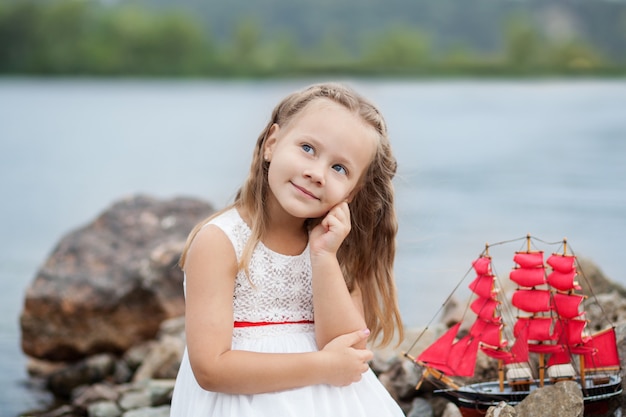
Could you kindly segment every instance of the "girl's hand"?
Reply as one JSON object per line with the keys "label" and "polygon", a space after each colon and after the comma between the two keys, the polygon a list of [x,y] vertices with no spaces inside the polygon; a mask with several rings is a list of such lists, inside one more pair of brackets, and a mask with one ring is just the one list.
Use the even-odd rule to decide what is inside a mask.
{"label": "girl's hand", "polygon": [[335,254],[345,238],[349,233],[351,228],[349,204],[345,201],[340,203],[331,209],[320,223],[316,227],[311,230],[309,238],[310,247],[312,254]]}
{"label": "girl's hand", "polygon": [[353,346],[363,341],[369,336],[370,332],[366,329],[357,331],[339,336],[332,340],[323,348],[321,352],[326,354],[327,358],[326,362],[328,371],[327,383],[336,386],[345,386],[360,380],[363,373],[369,369],[368,363],[373,357],[373,353],[365,349],[356,349]]}

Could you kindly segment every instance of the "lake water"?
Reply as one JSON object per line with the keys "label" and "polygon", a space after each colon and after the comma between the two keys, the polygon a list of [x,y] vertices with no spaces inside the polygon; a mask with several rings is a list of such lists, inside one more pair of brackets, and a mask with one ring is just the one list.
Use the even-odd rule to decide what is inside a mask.
{"label": "lake water", "polygon": [[[350,84],[377,103],[386,116],[399,166],[396,188],[400,227],[396,268],[401,310],[408,326],[426,325],[435,315],[445,297],[465,275],[473,258],[483,250],[485,244],[531,235],[555,242],[566,236],[576,254],[592,259],[611,278],[626,285],[622,256],[626,226],[626,80],[428,81],[345,79]],[[254,142],[275,104],[286,94],[317,80],[261,81],[68,80],[0,79],[0,280],[0,416],[14,417],[23,411],[41,406],[47,398],[29,386],[19,345],[19,319],[25,288],[62,235],[88,222],[115,201],[129,194],[144,193],[159,197],[194,196],[213,202],[217,207],[227,204],[246,175]],[[503,269],[513,266],[507,257]]]}

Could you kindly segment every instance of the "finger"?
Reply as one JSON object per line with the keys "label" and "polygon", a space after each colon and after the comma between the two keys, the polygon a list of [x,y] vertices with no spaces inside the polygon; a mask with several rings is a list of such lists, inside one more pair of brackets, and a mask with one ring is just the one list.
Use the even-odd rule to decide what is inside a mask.
{"label": "finger", "polygon": [[345,201],[340,204],[340,208],[343,213],[349,218],[350,214],[350,209],[347,201]]}
{"label": "finger", "polygon": [[362,353],[360,355],[360,360],[363,361],[364,364],[367,368],[367,362],[371,361],[373,359],[374,355],[372,351],[365,349],[359,351]]}
{"label": "finger", "polygon": [[332,214],[328,214],[324,220],[325,225],[326,229],[324,230],[336,230],[337,228],[338,227],[343,226],[343,223],[338,219],[336,215]]}
{"label": "finger", "polygon": [[331,210],[336,216],[342,220],[348,219],[349,221],[350,216],[350,212],[349,207],[347,202],[343,201],[335,206]]}
{"label": "finger", "polygon": [[364,330],[359,330],[339,336],[338,339],[340,339],[343,344],[348,347],[352,346],[364,340],[368,337],[370,333],[369,329],[362,329]]}
{"label": "finger", "polygon": [[360,362],[366,363],[373,359],[374,355],[372,351],[368,349],[366,349],[352,348],[355,350],[356,354],[357,357]]}
{"label": "finger", "polygon": [[330,222],[329,218],[330,214],[329,212],[322,220],[320,223],[320,224],[325,231],[329,229],[330,227]]}
{"label": "finger", "polygon": [[343,202],[341,205],[338,209],[339,214],[337,216],[342,223],[347,227],[350,228],[351,224],[351,219],[350,221],[351,215],[350,210],[347,203]]}
{"label": "finger", "polygon": [[350,218],[350,214],[348,209],[344,209],[340,207],[334,207],[327,215],[324,220],[326,220],[334,226],[340,226],[346,230],[350,230],[351,226]]}

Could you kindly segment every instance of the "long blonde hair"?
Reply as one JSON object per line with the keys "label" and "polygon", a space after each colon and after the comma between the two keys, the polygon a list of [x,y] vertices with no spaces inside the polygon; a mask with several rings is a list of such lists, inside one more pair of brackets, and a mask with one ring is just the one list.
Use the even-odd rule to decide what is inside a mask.
{"label": "long blonde hair", "polygon": [[[372,103],[344,85],[332,83],[316,84],[287,96],[274,108],[269,122],[258,137],[249,174],[236,196],[233,204],[198,224],[190,233],[179,264],[184,268],[187,252],[196,234],[208,220],[233,207],[240,207],[249,217],[253,233],[244,248],[239,267],[248,273],[248,265],[254,249],[265,233],[268,222],[268,215],[264,209],[269,190],[268,175],[269,163],[264,160],[264,144],[270,130],[274,124],[285,125],[308,104],[316,99],[325,98],[341,105],[360,116],[364,122],[374,128],[378,136],[378,145],[373,160],[364,175],[358,190],[350,204],[352,228],[339,249],[337,256],[349,290],[353,291],[356,283],[362,292],[366,323],[380,346],[388,345],[397,329],[400,341],[403,337],[403,326],[398,306],[393,269],[397,229],[392,180],[396,172],[397,164],[392,152],[384,119],[378,110]],[[321,219],[310,219],[312,225]]]}

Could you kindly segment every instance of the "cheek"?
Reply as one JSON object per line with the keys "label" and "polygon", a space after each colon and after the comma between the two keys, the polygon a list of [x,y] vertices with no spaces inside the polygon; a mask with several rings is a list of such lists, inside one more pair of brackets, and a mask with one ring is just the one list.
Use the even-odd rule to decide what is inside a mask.
{"label": "cheek", "polygon": [[282,179],[285,175],[284,170],[278,158],[275,159],[273,158],[269,165],[267,175],[267,179],[270,189],[276,186]]}
{"label": "cheek", "polygon": [[351,200],[354,193],[355,187],[354,185],[349,185],[345,184],[340,187],[339,186],[333,194],[334,200],[336,200],[336,204],[347,200]]}
{"label": "cheek", "polygon": [[353,187],[353,189],[349,191],[345,197],[345,201],[346,199],[349,203],[352,202],[353,199],[356,194]]}
{"label": "cheek", "polygon": [[272,163],[270,163],[267,173],[267,181],[270,189],[272,188],[276,176],[274,167]]}
{"label": "cheek", "polygon": [[352,202],[362,189],[364,185],[364,179],[361,179],[351,186],[346,198],[348,202]]}

